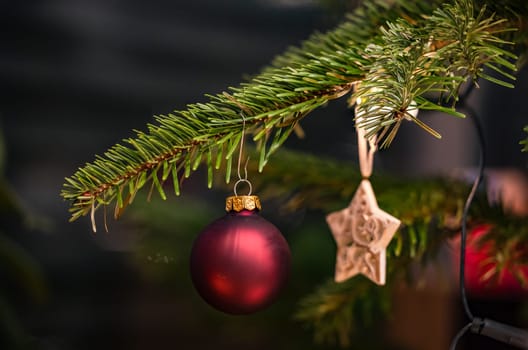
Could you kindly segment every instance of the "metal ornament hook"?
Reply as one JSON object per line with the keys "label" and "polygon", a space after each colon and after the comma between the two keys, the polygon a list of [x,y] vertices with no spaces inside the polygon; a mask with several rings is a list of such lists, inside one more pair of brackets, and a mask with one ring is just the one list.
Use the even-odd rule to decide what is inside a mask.
{"label": "metal ornament hook", "polygon": [[237,186],[241,183],[246,183],[249,187],[249,192],[246,196],[250,196],[252,192],[252,185],[248,178],[248,170],[247,170],[249,159],[249,155],[244,165],[244,177],[241,176],[241,161],[243,154],[244,142],[246,127],[246,119],[243,113],[244,112],[240,112],[240,116],[242,117],[243,121],[243,125],[242,132],[239,149],[238,161],[237,166],[237,170],[238,180],[235,182],[233,190],[235,196],[238,196],[237,190]]}

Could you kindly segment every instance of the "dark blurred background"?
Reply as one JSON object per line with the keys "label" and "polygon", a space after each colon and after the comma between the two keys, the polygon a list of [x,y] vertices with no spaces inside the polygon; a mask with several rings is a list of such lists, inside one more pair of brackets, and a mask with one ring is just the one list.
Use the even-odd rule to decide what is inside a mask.
{"label": "dark blurred background", "polygon": [[[4,173],[2,196],[5,203],[0,227],[6,256],[0,266],[0,312],[5,318],[0,337],[12,337],[11,344],[28,344],[29,349],[213,349],[324,348],[313,344],[311,333],[290,319],[298,298],[310,292],[319,283],[332,277],[335,247],[325,227],[323,216],[307,217],[300,214],[283,215],[274,207],[267,211],[287,234],[294,256],[294,280],[284,298],[264,313],[242,318],[226,317],[210,309],[193,293],[186,263],[193,235],[223,212],[223,197],[205,189],[205,180],[199,174],[185,185],[183,197],[147,204],[139,198],[123,220],[109,223],[111,233],[92,235],[88,218],[68,223],[68,205],[59,196],[64,178],[116,142],[133,135],[132,129],[144,129],[154,114],[164,114],[191,103],[205,100],[204,93],[218,93],[254,74],[290,45],[295,45],[315,31],[332,28],[354,4],[346,1],[277,0],[181,1],[66,0],[0,3],[0,129],[5,139],[1,161]],[[408,175],[442,173],[456,166],[472,166],[470,126],[449,126],[460,121],[445,117],[430,120],[447,136],[440,147],[413,127],[404,127],[398,143],[377,160],[382,169]],[[289,141],[290,147],[337,158],[355,159],[354,135],[344,101],[337,101],[306,120],[307,139]],[[500,153],[490,153],[495,166],[524,166],[524,160],[517,148],[525,120],[519,96],[500,88],[493,91],[494,99],[476,98],[490,121],[491,108],[511,114],[513,121],[494,144],[503,147]],[[527,78],[520,81],[518,90],[526,92]],[[491,135],[498,129],[489,122],[487,131]],[[320,121],[332,113],[332,123]],[[487,83],[479,96],[486,96]]]}

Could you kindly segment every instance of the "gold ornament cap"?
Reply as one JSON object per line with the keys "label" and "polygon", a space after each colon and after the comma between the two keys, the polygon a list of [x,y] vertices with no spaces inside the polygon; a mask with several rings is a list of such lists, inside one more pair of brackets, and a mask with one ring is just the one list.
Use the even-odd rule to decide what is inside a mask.
{"label": "gold ornament cap", "polygon": [[226,204],[225,208],[227,212],[233,211],[238,212],[245,210],[261,210],[261,203],[259,197],[254,195],[243,195],[241,196],[230,196],[226,198]]}

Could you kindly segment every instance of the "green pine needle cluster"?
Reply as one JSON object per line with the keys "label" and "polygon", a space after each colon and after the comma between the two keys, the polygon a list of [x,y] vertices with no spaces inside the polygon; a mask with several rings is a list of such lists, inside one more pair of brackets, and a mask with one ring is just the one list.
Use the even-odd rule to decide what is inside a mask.
{"label": "green pine needle cluster", "polygon": [[[454,102],[458,100],[460,86],[469,79],[473,81],[482,78],[507,87],[514,87],[511,83],[515,78],[511,73],[516,70],[515,62],[516,56],[505,49],[509,42],[500,38],[501,34],[515,29],[505,25],[507,20],[486,12],[486,6],[476,11],[472,2],[465,0],[439,7],[419,25],[410,26],[408,20],[400,19],[381,28],[381,36],[364,48],[370,63],[368,73],[362,81],[354,96],[360,98],[359,112],[365,113],[365,118],[358,124],[367,130],[367,137],[377,134],[381,140],[381,147],[386,147],[392,142],[403,120],[410,120],[438,139],[442,136],[411,114],[411,110],[416,109],[441,111],[455,116],[464,117],[455,108]],[[485,67],[493,70],[500,74],[501,78],[492,77],[484,72]],[[442,107],[443,100],[453,100],[451,106]],[[438,103],[430,99],[434,94],[439,94]]]}
{"label": "green pine needle cluster", "polygon": [[314,339],[316,343],[337,344],[346,349],[351,345],[351,341],[374,325],[382,323],[390,308],[390,289],[377,287],[363,277],[350,279],[340,284],[330,281],[322,285],[314,292],[300,301],[299,310],[295,315],[296,320],[307,323],[314,331]]}
{"label": "green pine needle cluster", "polygon": [[[182,182],[204,162],[207,168],[209,188],[213,183],[213,173],[219,169],[231,169],[232,159],[243,133],[251,134],[259,152],[259,170],[263,169],[269,158],[298,127],[300,121],[312,111],[339,97],[351,95],[351,107],[359,96],[364,102],[358,107],[367,113],[361,123],[371,134],[380,133],[383,146],[390,145],[402,120],[408,118],[436,136],[434,131],[407,112],[414,101],[419,109],[432,109],[458,115],[453,106],[446,107],[438,97],[439,92],[455,101],[461,83],[469,79],[483,78],[508,86],[515,68],[513,50],[505,38],[517,38],[509,33],[523,24],[516,12],[512,16],[511,7],[504,7],[500,17],[478,2],[474,4],[468,0],[457,0],[451,3],[434,2],[417,4],[408,0],[389,2],[367,0],[337,28],[325,34],[315,34],[298,48],[290,49],[250,81],[215,95],[208,95],[209,102],[188,105],[187,109],[155,117],[156,123],[148,125],[147,130],[114,146],[67,178],[61,196],[71,202],[71,221],[91,213],[94,230],[94,211],[101,206],[114,205],[114,216],[118,217],[134,199],[137,192],[145,186],[166,199],[164,183],[169,180],[178,196]],[[503,75],[499,78],[487,76],[483,70],[486,65]],[[230,181],[230,171],[226,171],[226,181]]]}

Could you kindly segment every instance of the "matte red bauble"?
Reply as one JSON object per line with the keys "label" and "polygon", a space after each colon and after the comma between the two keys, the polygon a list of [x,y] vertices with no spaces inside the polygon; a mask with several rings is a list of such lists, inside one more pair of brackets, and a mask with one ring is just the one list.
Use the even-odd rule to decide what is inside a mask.
{"label": "matte red bauble", "polygon": [[271,304],[285,285],[289,276],[291,255],[287,242],[277,228],[259,215],[260,203],[257,196],[239,196],[227,198],[226,204],[227,214],[209,225],[201,232],[194,242],[191,254],[190,267],[193,284],[200,295],[207,303],[219,310],[231,314],[249,314],[262,309]]}

